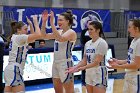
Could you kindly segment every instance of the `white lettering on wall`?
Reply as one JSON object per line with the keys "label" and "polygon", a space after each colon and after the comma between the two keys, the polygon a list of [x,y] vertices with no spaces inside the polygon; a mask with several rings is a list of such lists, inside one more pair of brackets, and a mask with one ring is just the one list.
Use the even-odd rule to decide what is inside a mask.
{"label": "white lettering on wall", "polygon": [[[37,15],[38,17],[39,25],[43,23],[41,23],[42,21],[41,22],[42,18],[42,14],[36,14],[28,15],[23,12],[27,11],[24,9],[17,9],[18,17],[18,21],[27,21],[22,19],[27,16],[29,19],[31,17],[32,19],[33,15]],[[74,19],[73,21],[74,25],[71,27],[73,28],[77,28],[78,24],[77,19],[77,15],[73,15]],[[56,14],[54,19],[54,23],[57,29],[58,28],[60,27],[58,26],[57,21],[59,14]],[[46,27],[47,29],[51,29],[51,27],[49,21],[49,17],[46,23]]]}
{"label": "white lettering on wall", "polygon": [[77,15],[73,15],[74,19],[73,22],[74,26],[73,24],[72,28],[77,28],[78,23],[77,22]]}
{"label": "white lettering on wall", "polygon": [[23,13],[25,10],[26,9],[17,9],[18,15],[18,21],[22,21]]}

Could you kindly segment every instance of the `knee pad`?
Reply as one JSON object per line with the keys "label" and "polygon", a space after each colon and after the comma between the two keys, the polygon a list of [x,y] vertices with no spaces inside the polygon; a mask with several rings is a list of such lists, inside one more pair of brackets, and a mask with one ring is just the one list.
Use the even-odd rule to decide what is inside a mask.
{"label": "knee pad", "polygon": [[25,93],[25,91],[21,91],[19,92],[15,92],[18,93]]}

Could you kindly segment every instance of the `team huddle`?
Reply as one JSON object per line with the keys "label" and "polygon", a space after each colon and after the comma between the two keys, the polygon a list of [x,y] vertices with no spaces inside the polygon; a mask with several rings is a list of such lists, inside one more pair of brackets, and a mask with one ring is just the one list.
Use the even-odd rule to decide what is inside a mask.
{"label": "team huddle", "polygon": [[[73,21],[73,15],[71,10],[67,10],[67,11],[60,14],[59,13],[58,20],[59,31],[56,27],[54,23],[54,12],[52,11],[51,10],[49,14],[47,10],[44,10],[42,14],[42,25],[40,29],[39,26],[39,22],[38,24],[37,16],[33,15],[33,23],[27,18],[29,17],[26,18],[29,26],[30,26],[30,34],[28,34],[27,27],[29,27],[25,23],[21,21],[17,22],[15,21],[11,23],[11,27],[12,29],[10,38],[9,43],[9,62],[4,71],[4,75],[5,85],[4,93],[25,93],[25,88],[23,76],[23,72],[27,55],[28,48],[28,44],[34,42],[35,40],[44,39],[50,40],[51,39],[55,39],[54,44],[54,60],[52,68],[52,78],[55,91],[55,93],[74,93],[74,77],[73,73],[76,72],[83,70],[86,70],[85,79],[87,92],[90,93],[106,93],[108,75],[107,67],[105,64],[104,57],[106,54],[108,49],[108,45],[104,37],[103,29],[103,25],[100,21],[94,20],[88,20],[87,25],[89,36],[92,39],[85,43],[84,49],[83,56],[82,60],[75,66],[73,66],[72,57],[72,51],[74,47],[75,43],[77,39],[77,35],[75,31],[72,29]],[[140,57],[140,20],[138,19],[134,19],[129,21],[128,30],[131,36],[135,38],[133,40],[128,51],[128,59],[124,60],[120,60],[113,58],[112,59],[108,61],[110,65],[108,68],[112,69],[112,68],[116,69],[121,68],[126,69],[125,81],[123,93],[140,93],[140,61],[139,63]],[[49,22],[50,22],[51,27],[52,31],[52,33],[46,33],[46,21],[47,23],[49,16],[50,18]],[[128,81],[131,81],[135,83],[136,84],[134,84]]]}

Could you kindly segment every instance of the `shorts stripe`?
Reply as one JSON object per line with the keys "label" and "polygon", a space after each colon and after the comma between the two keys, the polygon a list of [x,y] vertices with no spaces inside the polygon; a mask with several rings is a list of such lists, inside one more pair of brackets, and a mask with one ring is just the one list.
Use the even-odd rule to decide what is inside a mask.
{"label": "shorts stripe", "polygon": [[104,75],[103,69],[101,66],[102,74],[102,85],[104,80],[103,78],[104,76],[103,73]]}
{"label": "shorts stripe", "polygon": [[23,78],[21,74],[19,69],[19,74],[22,81],[22,83],[23,81],[24,83]]}
{"label": "shorts stripe", "polygon": [[107,69],[105,67],[101,67],[102,73],[102,85],[107,86],[107,78],[106,77],[107,73]]}
{"label": "shorts stripe", "polygon": [[24,47],[23,45],[22,50],[20,57],[20,63],[21,65],[23,53]]}
{"label": "shorts stripe", "polygon": [[106,74],[106,86],[108,86],[107,79],[108,81],[108,73],[107,68],[105,68]]}
{"label": "shorts stripe", "polygon": [[12,86],[16,79],[16,66],[14,66],[14,78],[11,84],[9,85]]}
{"label": "shorts stripe", "polygon": [[[68,73],[66,78],[63,83],[69,82],[72,78],[73,74],[72,73]],[[67,65],[68,69],[70,67],[72,67],[72,61],[68,62],[67,61]]]}
{"label": "shorts stripe", "polygon": [[[68,73],[66,78],[63,83],[65,83],[67,80],[69,76],[69,73]],[[69,65],[67,61],[67,65],[69,69]]]}
{"label": "shorts stripe", "polygon": [[137,76],[137,81],[138,85],[136,86],[138,86],[137,93],[140,93],[140,75]]}

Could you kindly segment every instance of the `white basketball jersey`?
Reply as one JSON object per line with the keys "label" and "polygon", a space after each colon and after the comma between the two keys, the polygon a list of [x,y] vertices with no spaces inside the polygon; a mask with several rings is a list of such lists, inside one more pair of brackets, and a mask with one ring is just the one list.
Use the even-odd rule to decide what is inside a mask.
{"label": "white basketball jersey", "polygon": [[[134,38],[132,41],[130,46],[128,50],[128,54],[127,61],[129,65],[131,63],[134,62],[135,56],[140,56],[140,38],[138,39]],[[140,72],[140,69],[126,69],[126,71],[128,71],[135,70],[135,71],[139,70]]]}
{"label": "white basketball jersey", "polygon": [[[54,46],[54,62],[58,62],[70,59],[71,60],[72,55],[72,51],[76,41],[72,41],[60,42],[56,40],[55,39]],[[71,30],[73,29],[68,29]],[[60,33],[61,33],[61,32],[60,31]]]}
{"label": "white basketball jersey", "polygon": [[17,63],[22,64],[20,65],[24,68],[25,63],[28,49],[27,50],[27,45],[29,44],[26,43],[28,38],[28,35],[22,34],[24,35],[13,35],[11,39],[11,41],[9,47],[9,62]]}
{"label": "white basketball jersey", "polygon": [[[90,40],[85,44],[85,48],[84,53],[86,54],[87,58],[87,63],[89,63],[94,62],[95,56],[95,55],[99,54],[104,56],[107,52],[108,46],[108,45],[104,39],[100,38],[98,39],[94,42],[91,40]],[[100,64],[100,66],[105,66],[105,64],[104,59]]]}

